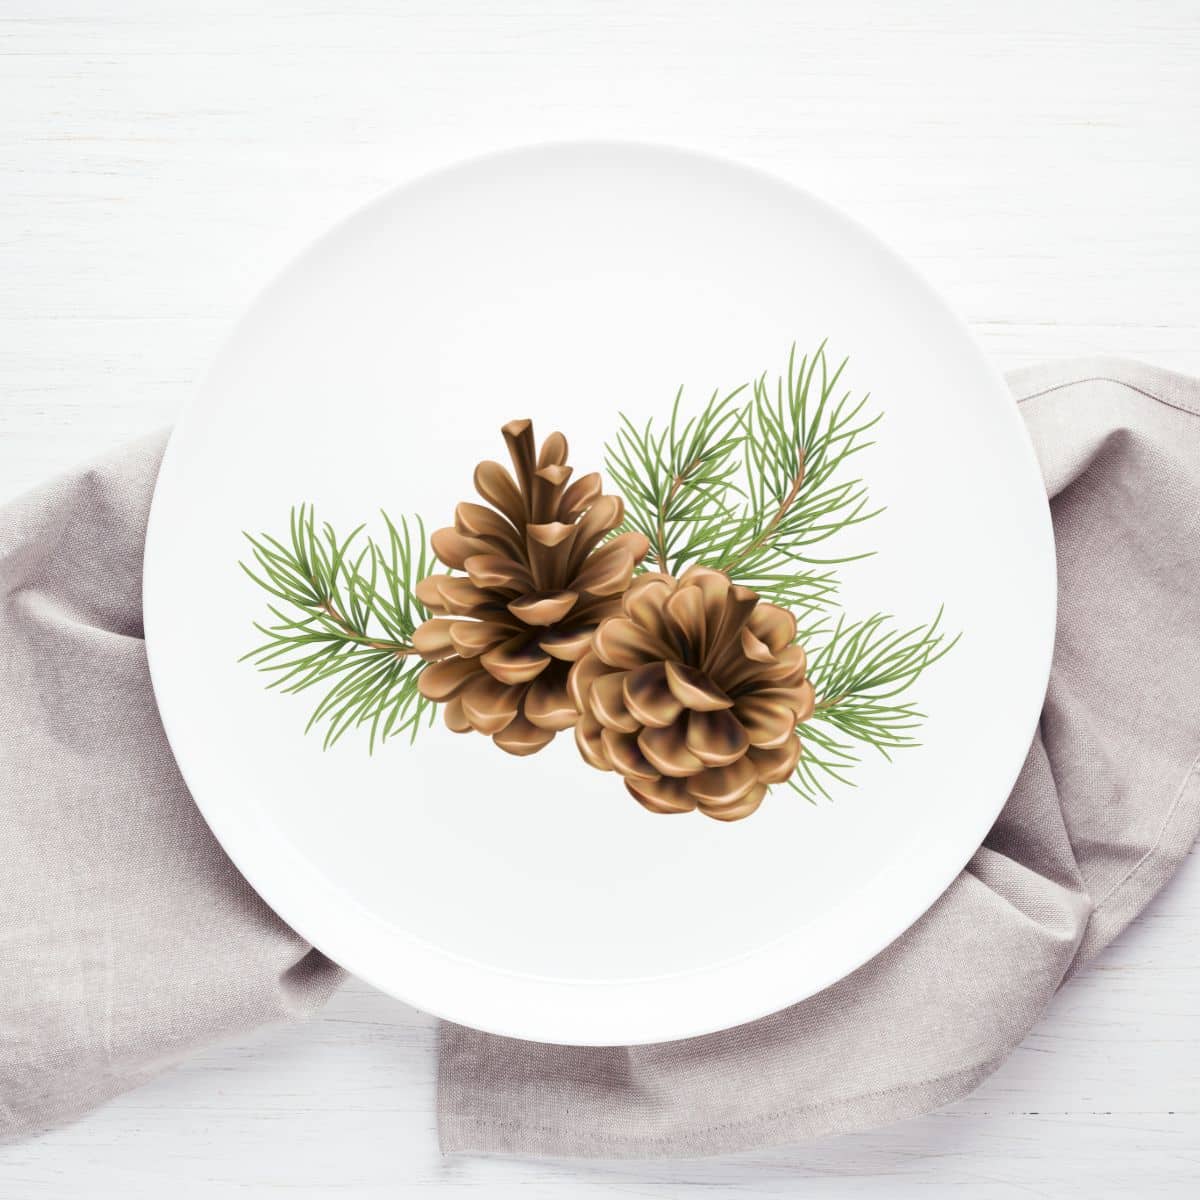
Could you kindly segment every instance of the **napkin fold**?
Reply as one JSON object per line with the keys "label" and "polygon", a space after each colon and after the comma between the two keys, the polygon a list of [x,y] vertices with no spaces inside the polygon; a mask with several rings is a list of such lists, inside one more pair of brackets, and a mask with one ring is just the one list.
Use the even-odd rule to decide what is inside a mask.
{"label": "napkin fold", "polygon": [[[878,957],[827,991],[755,1023],[706,1037],[655,1046],[595,1049],[536,1045],[443,1024],[437,1109],[443,1149],[608,1157],[710,1154],[854,1130],[916,1115],[962,1096],[994,1069],[1031,1027],[1060,983],[1110,941],[1166,881],[1193,844],[1200,817],[1200,382],[1129,362],[1090,359],[1018,372],[1012,379],[1052,496],[1060,578],[1058,646],[1041,726],[1015,790],[982,849],[926,915]],[[150,1076],[210,1040],[317,1009],[341,980],[340,970],[284,926],[238,875],[199,817],[173,761],[152,700],[142,639],[140,589],[142,540],[163,436],[141,442],[0,509],[0,958],[0,1135],[15,1136],[67,1119]]]}

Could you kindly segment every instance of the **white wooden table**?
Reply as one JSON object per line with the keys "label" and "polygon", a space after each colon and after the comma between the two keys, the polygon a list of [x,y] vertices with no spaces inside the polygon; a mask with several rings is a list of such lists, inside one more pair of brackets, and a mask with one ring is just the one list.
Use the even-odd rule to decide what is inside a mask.
{"label": "white wooden table", "polygon": [[[52,0],[0,0],[0,500],[80,458],[170,420],[250,295],[318,230],[387,186],[441,163],[507,144],[590,135],[668,141],[729,154],[794,178],[861,218],[915,262],[966,316],[1002,368],[1053,356],[1107,351],[1200,373],[1200,8],[1189,2],[818,4],[640,0],[592,5],[531,0],[328,4],[208,3],[176,16],[164,0],[93,5]],[[696,1163],[571,1164],[439,1157],[432,1116],[434,1062],[431,1020],[361,985],[349,985],[318,1020],[209,1050],[182,1068],[65,1130],[0,1151],[0,1197],[18,1199],[262,1196],[751,1196],[1196,1196],[1200,1179],[1200,865],[1193,855],[1171,887],[1093,967],[1070,985],[1014,1057],[966,1102],[920,1121],[813,1146]]]}

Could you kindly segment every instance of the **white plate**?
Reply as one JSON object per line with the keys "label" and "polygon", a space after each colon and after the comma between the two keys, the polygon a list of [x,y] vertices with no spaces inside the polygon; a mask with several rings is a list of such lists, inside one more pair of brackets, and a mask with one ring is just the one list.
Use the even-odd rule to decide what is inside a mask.
{"label": "white plate", "polygon": [[[200,809],[235,863],[278,914],[330,956],[380,988],[445,1018],[515,1037],[585,1044],[657,1042],[732,1026],[802,999],[846,975],[909,927],[963,867],[995,818],[1024,760],[1047,682],[1055,618],[1055,554],[1037,464],[1011,396],[961,324],[913,271],[872,236],[804,191],[746,168],[687,153],[623,145],[581,144],[521,150],[460,165],[392,191],[323,237],[276,281],[243,319],[175,431],[158,481],[145,557],[145,622],[153,680],[169,740]],[[305,499],[343,530],[385,509],[447,525],[479,459],[504,456],[497,427],[518,415],[567,434],[577,471],[597,469],[617,413],[662,414],[681,383],[692,400],[784,365],[793,340],[806,349],[827,336],[834,356],[849,355],[848,387],[870,393],[886,416],[860,466],[885,512],[838,549],[876,548],[879,555],[847,570],[844,600],[852,615],[882,609],[916,625],[942,604],[962,643],[921,681],[915,695],[929,716],[919,749],[863,763],[858,786],[814,807],[778,787],[755,816],[738,824],[646,814],[612,777],[581,765],[569,734],[533,759],[509,759],[482,737],[425,731],[414,748],[393,741],[371,756],[353,733],[329,753],[302,732],[311,699],[266,693],[261,676],[236,658],[252,645],[264,598],[237,568],[244,530],[283,531],[290,506]]]}

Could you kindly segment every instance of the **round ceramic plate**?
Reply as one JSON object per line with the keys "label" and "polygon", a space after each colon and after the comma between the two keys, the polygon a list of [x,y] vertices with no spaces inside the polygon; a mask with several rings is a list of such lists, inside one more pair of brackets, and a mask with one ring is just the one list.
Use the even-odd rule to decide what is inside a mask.
{"label": "round ceramic plate", "polygon": [[[796,186],[729,163],[660,148],[583,144],[520,150],[459,165],[392,191],[333,230],[290,267],[246,314],[173,434],[156,489],[145,557],[145,622],[153,682],[170,742],[195,799],[225,850],[268,904],[306,939],[368,982],[438,1016],[514,1037],[594,1045],[672,1040],[738,1024],[796,1002],[847,975],[915,922],[964,866],[996,817],[1023,763],[1047,684],[1055,617],[1054,549],[1042,482],[1015,404],[963,325],[907,265],[856,224]],[[851,619],[881,612],[918,627],[944,605],[944,627],[963,636],[952,652],[918,679],[910,698],[925,715],[917,746],[886,759],[872,751],[817,804],[776,786],[753,817],[736,823],[647,813],[614,776],[585,766],[568,731],[534,758],[508,757],[480,734],[454,735],[441,723],[368,752],[366,734],[352,732],[326,752],[319,732],[304,733],[313,693],[281,697],[240,655],[255,645],[266,597],[237,567],[248,554],[242,531],[285,534],[291,506],[307,501],[338,530],[418,512],[432,528],[449,524],[480,460],[505,457],[499,427],[517,417],[566,434],[577,473],[601,468],[621,411],[637,422],[666,414],[681,385],[685,411],[749,379],[786,373],[789,350],[809,351],[826,338],[831,361],[849,360],[839,385],[884,415],[854,467],[883,513],[839,539],[831,555],[875,554],[844,566],[839,603]]]}

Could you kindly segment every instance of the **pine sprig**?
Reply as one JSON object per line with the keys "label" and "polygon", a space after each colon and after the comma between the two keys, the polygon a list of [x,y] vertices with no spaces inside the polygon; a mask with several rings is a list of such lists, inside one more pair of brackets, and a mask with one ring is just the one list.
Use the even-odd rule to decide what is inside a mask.
{"label": "pine sprig", "polygon": [[729,516],[731,499],[741,493],[736,481],[742,463],[736,456],[741,447],[740,410],[734,403],[745,389],[745,384],[724,396],[715,391],[702,412],[681,424],[682,389],[677,393],[666,429],[656,430],[653,420],[637,427],[625,414],[620,414],[621,425],[614,440],[605,447],[607,470],[627,503],[624,530],[637,530],[651,542],[651,555],[660,570],[669,573],[692,558],[697,548],[710,543],[713,531]]}
{"label": "pine sprig", "polygon": [[425,664],[412,646],[412,635],[428,613],[412,593],[416,582],[436,566],[420,519],[396,525],[383,513],[388,539],[382,544],[363,536],[363,525],[341,539],[328,524],[318,525],[312,507],[304,505],[292,510],[287,543],[266,534],[245,535],[252,549],[253,565],[240,564],[248,576],[275,600],[268,606],[273,622],[254,626],[266,639],[242,657],[273,677],[268,687],[290,694],[318,687],[323,693],[308,722],[307,730],[324,723],[326,748],[334,745],[350,728],[369,727],[369,746],[406,731],[414,737],[427,715],[432,722],[435,707],[418,692],[417,681]]}
{"label": "pine sprig", "polygon": [[810,800],[829,794],[824,784],[830,779],[851,785],[846,773],[860,760],[860,748],[873,748],[889,760],[893,751],[919,745],[913,734],[926,717],[912,702],[899,699],[924,672],[952,649],[961,635],[950,638],[941,628],[942,610],[928,624],[900,630],[882,613],[852,624],[841,617],[823,645],[812,647],[809,675],[818,696],[812,717],[798,728],[804,748],[799,767],[788,782],[791,787]]}
{"label": "pine sprig", "polygon": [[831,369],[823,344],[797,362],[793,345],[786,374],[770,389],[764,376],[725,395],[716,391],[699,413],[685,422],[681,417],[682,390],[677,394],[667,426],[637,425],[623,413],[617,437],[606,446],[606,468],[627,502],[626,528],[640,531],[651,543],[651,558],[659,570],[675,575],[692,563],[716,567],[771,602],[795,610],[801,619],[832,604],[838,580],[827,568],[864,556],[816,557],[812,548],[845,529],[868,520],[882,510],[870,508],[863,480],[845,477],[849,460],[872,444],[865,436],[881,418],[867,413],[868,395],[857,399],[838,389],[846,361]]}
{"label": "pine sprig", "polygon": [[786,379],[779,377],[772,392],[763,375],[754,382],[752,400],[742,412],[747,501],[738,524],[729,528],[721,542],[712,546],[707,562],[753,587],[754,581],[797,563],[833,565],[862,555],[815,559],[810,548],[853,525],[862,524],[883,510],[869,508],[867,489],[861,478],[846,478],[844,469],[853,457],[873,444],[864,437],[883,416],[864,413],[870,394],[855,400],[849,392],[837,393],[847,359],[831,371],[822,341],[816,352],[796,363],[794,345],[790,353]]}

